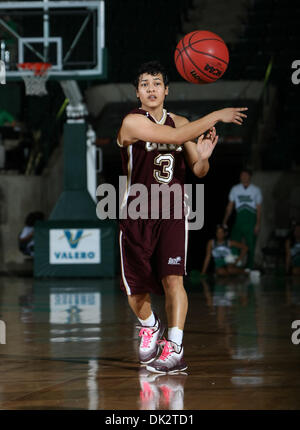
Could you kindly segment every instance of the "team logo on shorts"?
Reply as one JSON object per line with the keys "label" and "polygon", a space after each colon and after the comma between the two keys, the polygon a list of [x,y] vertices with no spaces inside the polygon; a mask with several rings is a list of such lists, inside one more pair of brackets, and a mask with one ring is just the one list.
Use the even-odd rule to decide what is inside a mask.
{"label": "team logo on shorts", "polygon": [[181,257],[180,256],[173,258],[171,257],[169,258],[168,263],[170,265],[180,265],[181,259]]}

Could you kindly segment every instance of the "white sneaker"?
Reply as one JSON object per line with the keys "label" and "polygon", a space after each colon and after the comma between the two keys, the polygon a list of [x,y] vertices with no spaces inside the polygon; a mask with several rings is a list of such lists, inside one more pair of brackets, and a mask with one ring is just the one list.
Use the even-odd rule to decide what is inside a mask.
{"label": "white sneaker", "polygon": [[151,372],[158,373],[176,373],[181,372],[187,369],[187,366],[184,360],[183,355],[183,345],[180,346],[175,343],[168,340],[163,340],[158,343],[164,346],[159,357],[154,360],[151,364],[146,366],[146,369]]}
{"label": "white sneaker", "polygon": [[155,314],[156,324],[152,327],[142,326],[136,326],[140,328],[139,335],[140,339],[141,337],[139,348],[139,359],[141,364],[148,364],[156,358],[159,348],[158,342],[161,338],[164,332],[164,328],[159,318]]}

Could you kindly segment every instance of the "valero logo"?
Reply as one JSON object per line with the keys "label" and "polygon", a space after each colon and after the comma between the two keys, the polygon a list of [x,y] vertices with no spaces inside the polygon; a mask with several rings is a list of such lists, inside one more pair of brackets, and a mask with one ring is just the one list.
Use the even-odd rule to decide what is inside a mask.
{"label": "valero logo", "polygon": [[74,238],[73,237],[72,233],[68,230],[64,230],[64,234],[71,248],[77,248],[79,242],[82,238],[83,230],[78,230]]}
{"label": "valero logo", "polygon": [[67,264],[100,263],[100,231],[97,229],[52,229],[50,232],[50,247],[49,251],[50,259],[50,264]]}

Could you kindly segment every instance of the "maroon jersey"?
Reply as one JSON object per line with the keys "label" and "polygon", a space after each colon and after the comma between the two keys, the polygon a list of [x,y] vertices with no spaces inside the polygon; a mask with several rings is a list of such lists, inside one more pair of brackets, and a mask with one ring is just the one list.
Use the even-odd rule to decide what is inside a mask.
{"label": "maroon jersey", "polygon": [[[121,152],[123,171],[127,178],[126,190],[122,204],[122,208],[129,205],[139,195],[129,195],[133,184],[142,184],[146,186],[148,191],[148,216],[150,216],[152,206],[159,203],[159,216],[169,210],[172,218],[174,206],[174,197],[176,200],[176,194],[170,192],[170,200],[165,202],[162,208],[162,196],[159,192],[159,198],[150,193],[151,185],[166,185],[170,187],[175,184],[181,194],[182,208],[183,206],[185,167],[183,152],[183,147],[178,145],[147,142],[140,140],[126,147],[121,147]],[[174,128],[175,124],[169,113],[164,109],[162,118],[158,123],[149,113],[144,110],[137,108],[130,112],[130,114],[138,114],[147,116],[150,120],[159,124],[167,125]]]}

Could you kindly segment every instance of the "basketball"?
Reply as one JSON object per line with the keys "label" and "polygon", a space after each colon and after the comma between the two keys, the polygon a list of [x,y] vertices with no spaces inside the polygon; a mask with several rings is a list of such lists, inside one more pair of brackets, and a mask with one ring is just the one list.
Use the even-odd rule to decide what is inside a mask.
{"label": "basketball", "polygon": [[175,52],[174,58],[177,70],[184,79],[190,82],[198,84],[211,83],[222,77],[227,68],[229,60],[229,52],[225,43],[221,37],[214,33],[209,31],[193,31],[182,38],[177,45]]}

